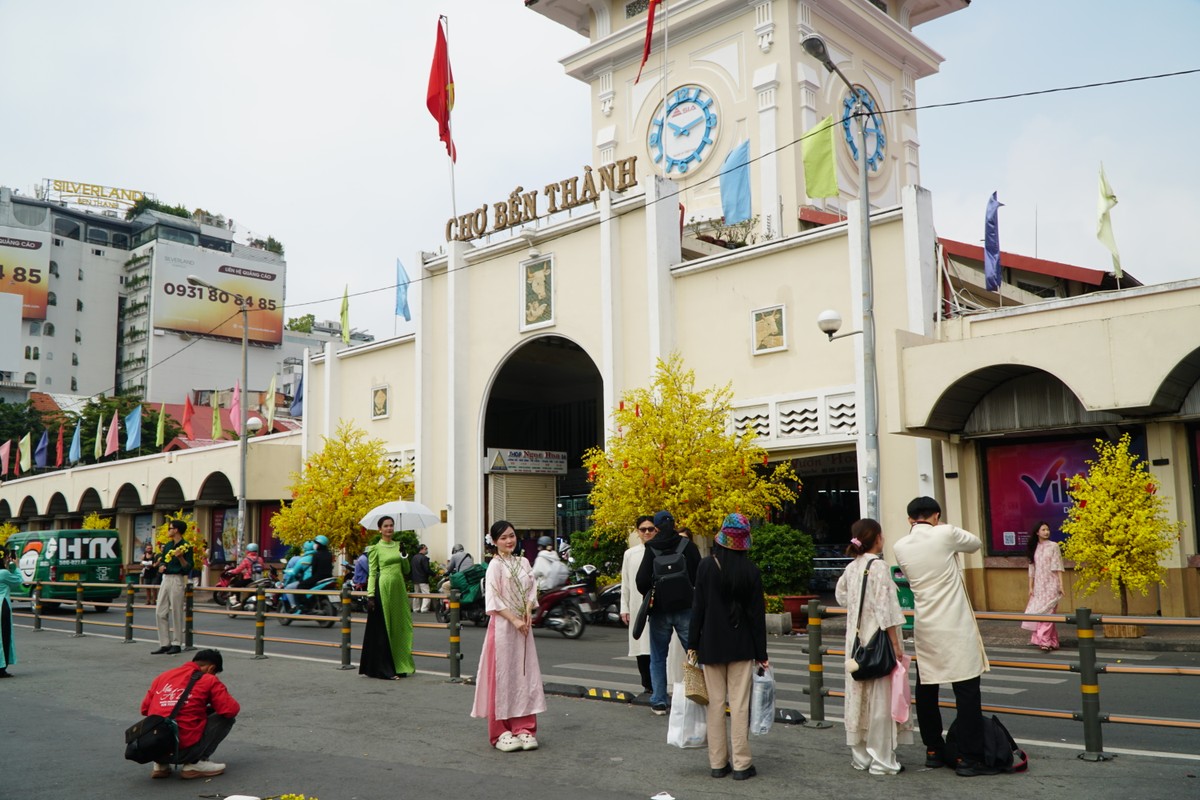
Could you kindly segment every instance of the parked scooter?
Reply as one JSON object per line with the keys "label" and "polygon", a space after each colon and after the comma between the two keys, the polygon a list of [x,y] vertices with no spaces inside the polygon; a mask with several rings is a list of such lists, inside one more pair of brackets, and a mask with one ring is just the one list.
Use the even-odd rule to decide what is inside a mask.
{"label": "parked scooter", "polygon": [[590,603],[586,586],[580,583],[541,593],[531,621],[532,628],[546,628],[560,632],[566,639],[577,639],[582,635],[586,627],[585,616],[594,612],[594,606]]}
{"label": "parked scooter", "polygon": [[236,565],[230,565],[222,572],[220,577],[215,585],[211,597],[214,603],[222,606],[226,605],[232,593],[219,590],[228,587],[238,587],[246,585],[246,580],[238,576],[232,575],[232,571],[236,568]]}
{"label": "parked scooter", "polygon": [[[257,592],[244,593],[238,592],[229,592],[226,606],[232,619],[243,614],[234,612],[255,613],[257,609]],[[247,588],[256,590],[260,588],[273,588],[277,585],[278,577],[278,571],[273,565],[270,569],[270,575],[259,578],[248,584]],[[264,611],[269,613],[275,610],[277,596],[272,594],[264,594]]]}
{"label": "parked scooter", "polygon": [[[321,628],[331,628],[337,620],[338,614],[330,595],[303,594],[307,591],[337,590],[336,578],[331,577],[323,580],[308,589],[294,589],[289,593],[278,594],[278,612],[284,616],[277,617],[280,624],[286,626],[291,624],[293,614],[317,615],[329,618],[317,621]],[[293,595],[299,595],[299,610],[288,598]],[[282,584],[277,584],[279,588],[283,588]]]}
{"label": "parked scooter", "polygon": [[[451,587],[460,591],[460,622],[471,621],[478,627],[486,627],[490,620],[485,608],[485,576],[488,567],[484,564],[477,564],[461,572],[451,574],[439,585],[439,592],[448,594]],[[436,619],[441,623],[448,623],[450,619],[449,599],[438,600],[434,610]]]}
{"label": "parked scooter", "polygon": [[598,609],[594,616],[599,623],[613,625],[621,625],[620,615],[621,595],[622,584],[618,582],[607,586],[598,596],[596,604]]}

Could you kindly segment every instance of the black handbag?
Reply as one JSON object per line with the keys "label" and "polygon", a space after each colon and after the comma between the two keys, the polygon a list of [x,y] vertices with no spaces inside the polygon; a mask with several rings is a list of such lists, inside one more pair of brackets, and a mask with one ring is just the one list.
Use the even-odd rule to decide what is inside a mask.
{"label": "black handbag", "polygon": [[848,664],[848,670],[852,678],[857,681],[871,680],[889,675],[896,667],[896,657],[893,650],[890,637],[885,629],[880,628],[865,645],[860,643],[860,637],[862,610],[871,565],[883,559],[876,558],[870,560],[865,568],[862,583],[854,643],[851,649],[851,660],[855,665]]}
{"label": "black handbag", "polygon": [[183,707],[194,685],[204,673],[197,669],[169,716],[153,715],[145,717],[126,730],[125,735],[126,746],[125,759],[141,764],[153,762],[160,763],[169,763],[175,760],[178,752],[178,728],[175,718],[177,714]]}

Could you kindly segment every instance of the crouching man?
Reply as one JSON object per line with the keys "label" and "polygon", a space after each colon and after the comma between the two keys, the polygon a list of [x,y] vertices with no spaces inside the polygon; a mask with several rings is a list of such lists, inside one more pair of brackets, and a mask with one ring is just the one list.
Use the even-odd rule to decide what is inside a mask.
{"label": "crouching man", "polygon": [[[153,681],[141,704],[142,716],[156,715],[169,716],[194,675],[200,673],[175,719],[178,727],[179,749],[175,762],[181,765],[180,776],[185,779],[214,777],[223,773],[227,765],[211,761],[212,754],[230,731],[241,708],[217,676],[223,669],[222,655],[217,650],[205,649],[198,652],[191,662],[162,673]],[[172,774],[171,764],[155,762],[151,778],[166,778]]]}

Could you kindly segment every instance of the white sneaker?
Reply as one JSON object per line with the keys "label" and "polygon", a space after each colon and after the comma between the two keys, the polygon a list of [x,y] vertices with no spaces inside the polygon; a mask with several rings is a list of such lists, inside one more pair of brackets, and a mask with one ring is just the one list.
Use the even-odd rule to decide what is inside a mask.
{"label": "white sneaker", "polygon": [[184,779],[191,779],[203,777],[211,777],[223,774],[226,768],[226,764],[208,761],[201,761],[190,764],[184,764],[181,770],[181,777]]}
{"label": "white sneaker", "polygon": [[502,752],[513,752],[523,749],[522,743],[515,737],[511,733],[507,731],[501,734],[495,745],[496,749]]}
{"label": "white sneaker", "polygon": [[168,778],[171,774],[171,766],[167,763],[154,762],[152,766],[152,773],[151,777],[154,779]]}
{"label": "white sneaker", "polygon": [[536,739],[533,735],[527,733],[518,734],[516,738],[519,742],[523,751],[534,750],[538,748],[538,743]]}

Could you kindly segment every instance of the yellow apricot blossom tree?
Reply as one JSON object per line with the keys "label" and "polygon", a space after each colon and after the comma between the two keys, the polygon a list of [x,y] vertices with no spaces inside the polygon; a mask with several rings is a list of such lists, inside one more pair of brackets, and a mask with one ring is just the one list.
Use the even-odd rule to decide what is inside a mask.
{"label": "yellow apricot blossom tree", "polygon": [[21,531],[15,524],[8,521],[5,522],[0,524],[0,547],[2,547],[7,541],[10,536]]}
{"label": "yellow apricot blossom tree", "polygon": [[97,512],[93,511],[86,516],[82,523],[82,529],[89,530],[106,530],[112,528],[112,519],[109,517],[103,517]]}
{"label": "yellow apricot blossom tree", "polygon": [[155,541],[160,545],[170,541],[169,529],[170,521],[181,520],[186,523],[187,529],[183,537],[184,542],[190,546],[192,555],[193,565],[196,569],[207,563],[208,553],[208,546],[207,537],[198,527],[193,513],[180,509],[175,512],[169,512],[165,515],[164,520],[155,530]]}
{"label": "yellow apricot blossom tree", "polygon": [[1128,615],[1128,591],[1132,589],[1146,595],[1151,584],[1164,584],[1165,568],[1160,561],[1179,538],[1184,523],[1169,521],[1167,499],[1157,494],[1159,483],[1136,454],[1130,452],[1130,435],[1124,433],[1116,443],[1096,440],[1097,459],[1087,461],[1088,475],[1074,475],[1069,482],[1072,504],[1061,530],[1068,536],[1063,546],[1063,555],[1076,562],[1076,588],[1083,594],[1093,594],[1102,583],[1107,583],[1120,600],[1122,615]]}
{"label": "yellow apricot blossom tree", "polygon": [[611,415],[615,431],[604,449],[591,448],[583,455],[592,487],[589,497],[593,507],[594,536],[623,545],[637,516],[670,509],[678,527],[688,527],[697,535],[714,536],[727,513],[740,512],[752,518],[767,516],[769,510],[795,498],[800,484],[789,463],[779,463],[767,473],[767,452],[754,443],[754,437],[731,431],[732,386],[697,389],[694,371],[687,369],[678,353],[658,361],[652,386],[626,391]]}
{"label": "yellow apricot blossom tree", "polygon": [[359,520],[377,505],[388,501],[413,498],[412,469],[407,466],[397,467],[386,458],[387,452],[382,440],[367,437],[366,432],[343,420],[332,438],[325,437],[322,448],[308,457],[303,473],[292,473],[291,490],[292,501],[273,516],[272,523],[276,538],[288,545],[299,545],[319,534],[325,534],[330,540],[331,548],[361,552],[370,536],[359,526]]}

